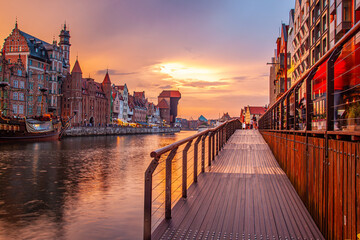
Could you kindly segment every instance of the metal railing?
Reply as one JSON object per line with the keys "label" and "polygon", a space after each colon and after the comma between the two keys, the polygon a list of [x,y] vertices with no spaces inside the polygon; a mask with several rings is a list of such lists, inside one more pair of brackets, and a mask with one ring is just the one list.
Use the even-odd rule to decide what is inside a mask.
{"label": "metal railing", "polygon": [[309,69],[304,73],[300,79],[275,102],[259,120],[259,129],[277,130],[324,131],[345,131],[356,133],[360,128],[360,81],[358,77],[360,73],[360,22],[358,22],[328,51]]}
{"label": "metal railing", "polygon": [[164,219],[171,219],[171,211],[180,198],[187,199],[187,192],[192,183],[198,182],[198,175],[206,171],[207,167],[210,167],[216,156],[230,137],[236,130],[241,128],[241,124],[239,120],[235,119],[226,122],[215,128],[206,130],[184,139],[154,151],[150,154],[153,159],[145,172],[144,205],[144,239],[151,239],[152,232],[160,223]]}

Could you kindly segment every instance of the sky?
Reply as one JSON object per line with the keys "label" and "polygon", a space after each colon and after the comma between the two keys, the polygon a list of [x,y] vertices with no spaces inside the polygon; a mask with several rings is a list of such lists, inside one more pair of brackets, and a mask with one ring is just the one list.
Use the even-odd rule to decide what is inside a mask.
{"label": "sky", "polygon": [[275,42],[278,36],[281,23],[288,23],[289,10],[294,7],[294,0],[100,0],[65,0],[59,1],[37,0],[4,1],[5,9],[0,15],[0,39],[5,39],[11,32],[17,19],[20,30],[51,43],[54,37],[57,39],[63,24],[66,23],[70,31],[71,50],[70,61],[72,68],[77,56],[83,72],[83,77],[91,77],[100,82],[104,79],[105,71],[109,70],[111,82],[117,85],[126,83],[130,91],[144,91],[147,98],[157,105],[157,96],[164,90],[179,90],[182,95],[178,108],[178,117],[197,119],[201,115],[210,118],[217,118],[227,111],[232,116],[239,116],[241,108],[248,105],[260,106],[268,103],[269,68],[266,64],[274,54]]}

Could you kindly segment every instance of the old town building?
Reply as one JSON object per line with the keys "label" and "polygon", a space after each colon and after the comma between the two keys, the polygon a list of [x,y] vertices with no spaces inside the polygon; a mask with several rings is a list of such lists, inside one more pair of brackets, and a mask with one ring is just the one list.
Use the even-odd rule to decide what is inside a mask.
{"label": "old town building", "polygon": [[9,63],[5,58],[1,56],[0,59],[1,63],[0,68],[0,80],[1,86],[0,90],[1,92],[1,96],[0,110],[5,116],[12,117],[26,117],[26,99],[27,95],[26,84],[26,72],[20,56],[16,62]]}
{"label": "old town building", "polygon": [[78,60],[76,60],[70,76],[70,73],[65,80],[63,86],[63,96],[62,117],[66,119],[72,118],[71,124],[75,125],[90,124],[93,126],[105,125],[110,123],[111,109],[111,81],[107,72],[102,83],[95,82],[93,78],[82,78],[82,71]]}
{"label": "old town building", "polygon": [[[60,86],[63,80],[66,76],[69,70],[70,35],[65,24],[59,35],[60,39],[59,45],[55,40],[50,44],[31,35],[20,30],[17,23],[9,36],[5,40],[3,47],[3,51],[6,59],[10,64],[18,61],[19,56],[25,68],[24,73],[27,77],[25,85],[28,90],[24,107],[24,114],[27,116],[40,115],[45,113],[52,112],[56,115],[59,115],[61,110],[60,101]],[[40,99],[44,99],[43,103]]]}
{"label": "old town building", "polygon": [[158,97],[158,106],[160,110],[160,116],[166,123],[167,124],[173,125],[175,121],[177,114],[177,110],[178,102],[181,98],[181,95],[179,91],[173,90],[164,90]]}
{"label": "old town building", "polygon": [[134,122],[143,123],[147,123],[147,108],[148,102],[146,98],[145,97],[145,92],[135,92],[134,90],[134,96],[133,94],[134,102],[134,111],[133,120]]}
{"label": "old town building", "polygon": [[130,121],[129,118],[128,113],[130,112],[129,107],[129,102],[128,98],[129,94],[128,93],[128,89],[126,84],[122,85],[115,85],[113,88],[118,91],[121,95],[123,99],[123,106],[122,117],[120,117],[118,118],[126,122]]}

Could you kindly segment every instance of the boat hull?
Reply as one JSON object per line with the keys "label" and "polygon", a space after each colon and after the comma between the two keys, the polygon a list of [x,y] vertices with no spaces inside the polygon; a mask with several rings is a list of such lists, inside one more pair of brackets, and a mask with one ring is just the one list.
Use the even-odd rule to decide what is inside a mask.
{"label": "boat hull", "polygon": [[42,133],[24,133],[18,132],[0,131],[0,143],[9,142],[25,142],[44,141],[49,141],[58,140],[59,138],[59,131],[54,131]]}

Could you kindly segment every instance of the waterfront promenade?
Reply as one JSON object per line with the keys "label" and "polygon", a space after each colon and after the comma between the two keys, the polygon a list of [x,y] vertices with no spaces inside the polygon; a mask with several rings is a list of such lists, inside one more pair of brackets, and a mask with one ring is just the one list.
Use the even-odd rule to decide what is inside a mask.
{"label": "waterfront promenade", "polygon": [[155,230],[152,235],[152,239],[324,239],[321,233],[285,173],[279,166],[270,149],[260,134],[257,130],[237,130],[230,138],[213,162],[209,170],[198,176],[198,182],[188,189],[187,198],[181,198],[172,210],[172,218],[162,222]]}

